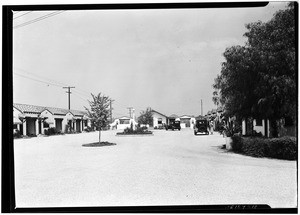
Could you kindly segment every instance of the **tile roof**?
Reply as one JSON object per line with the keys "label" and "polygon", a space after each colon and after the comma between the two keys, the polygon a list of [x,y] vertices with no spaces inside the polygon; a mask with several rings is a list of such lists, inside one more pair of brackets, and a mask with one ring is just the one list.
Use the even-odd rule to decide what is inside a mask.
{"label": "tile roof", "polygon": [[180,118],[192,118],[192,116],[188,115],[184,115],[180,116]]}
{"label": "tile roof", "polygon": [[151,112],[155,112],[165,117],[167,117],[167,116],[157,111],[152,109]]}
{"label": "tile roof", "polygon": [[87,114],[85,111],[74,110],[70,110],[61,108],[50,107],[42,106],[31,105],[25,104],[21,104],[15,103],[12,105],[24,113],[36,113],[38,114],[42,112],[47,109],[48,110],[52,113],[54,114],[65,115],[69,112],[71,112],[73,115],[80,116]]}
{"label": "tile roof", "polygon": [[14,103],[13,106],[15,107],[24,113],[24,112],[35,113],[40,113],[46,108],[41,106],[36,106],[24,104],[18,104]]}
{"label": "tile roof", "polygon": [[176,114],[172,114],[172,115],[167,118],[179,118]]}

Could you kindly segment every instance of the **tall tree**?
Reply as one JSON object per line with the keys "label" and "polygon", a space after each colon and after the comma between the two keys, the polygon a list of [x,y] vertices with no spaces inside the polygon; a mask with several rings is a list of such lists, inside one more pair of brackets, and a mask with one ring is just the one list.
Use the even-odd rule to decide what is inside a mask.
{"label": "tall tree", "polygon": [[151,126],[153,126],[153,119],[152,114],[153,116],[152,110],[149,106],[146,110],[141,112],[139,117],[138,118],[138,123],[141,124],[147,124]]}
{"label": "tall tree", "polygon": [[247,118],[251,117],[271,119],[274,133],[273,136],[278,136],[276,121],[283,117],[289,116],[295,119],[297,110],[297,93],[296,86],[297,82],[296,63],[296,44],[294,3],[290,3],[286,10],[279,10],[270,21],[265,23],[260,22],[251,23],[246,25],[247,31],[244,35],[249,39],[244,46],[235,46],[225,49],[224,55],[226,61],[222,65],[221,74],[216,78],[213,86],[219,94],[221,104],[224,105],[229,115],[234,115],[240,118]]}
{"label": "tall tree", "polygon": [[90,118],[91,118],[91,122],[94,127],[96,127],[99,132],[99,144],[101,141],[101,130],[107,126],[109,122],[110,111],[109,106],[110,108],[110,101],[111,99],[107,96],[101,95],[101,93],[97,94],[99,95],[95,95],[91,94],[93,100],[92,101],[88,101],[90,105],[90,109],[89,109],[85,107],[85,108],[87,111]]}
{"label": "tall tree", "polygon": [[260,67],[258,71],[259,73],[260,79],[257,85],[256,93],[258,98],[257,105],[258,108],[256,112],[260,115],[270,119],[273,126],[273,136],[277,136],[278,134],[277,120],[284,117],[291,117],[295,122],[297,110],[297,91],[296,87],[297,83],[296,62],[296,43],[294,2],[290,2],[286,10],[281,10],[275,13],[273,18],[268,22],[264,23],[260,22],[251,23],[245,26],[248,31],[244,34],[248,39],[247,45],[257,57]]}

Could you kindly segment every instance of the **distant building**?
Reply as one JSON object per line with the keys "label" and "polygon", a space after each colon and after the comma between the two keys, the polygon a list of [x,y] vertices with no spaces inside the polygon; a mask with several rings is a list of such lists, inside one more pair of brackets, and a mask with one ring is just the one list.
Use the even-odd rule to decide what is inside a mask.
{"label": "distant building", "polygon": [[120,129],[130,128],[132,124],[133,127],[134,129],[137,124],[137,122],[132,118],[125,116],[122,117],[118,118],[114,120],[114,122],[110,124],[111,128],[111,129],[115,129],[122,130]]}
{"label": "distant building", "polygon": [[150,111],[152,112],[153,122],[153,127],[156,128],[154,127],[158,128],[163,127],[167,124],[168,117],[165,115],[155,110]]}
{"label": "distant building", "polygon": [[181,128],[192,128],[193,130],[195,122],[195,118],[194,116],[184,115],[182,116],[180,116],[180,122]]}
{"label": "distant building", "polygon": [[90,126],[90,121],[86,111],[71,110],[59,108],[40,106],[31,105],[25,104],[19,104],[15,103],[13,106],[14,130],[19,130],[21,135],[28,136],[34,136],[40,134],[44,134],[46,129],[52,128],[52,127],[56,128],[59,132],[64,133],[70,130],[78,132],[82,132],[87,126]]}

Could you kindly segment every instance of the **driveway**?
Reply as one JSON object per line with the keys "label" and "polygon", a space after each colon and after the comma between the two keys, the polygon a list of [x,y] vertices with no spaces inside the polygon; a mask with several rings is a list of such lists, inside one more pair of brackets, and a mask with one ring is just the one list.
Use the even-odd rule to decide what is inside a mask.
{"label": "driveway", "polygon": [[96,147],[81,147],[85,143],[98,141],[98,132],[15,140],[15,163],[16,203],[17,207],[86,206],[181,205],[239,204],[267,204],[275,208],[297,206],[297,169],[295,161],[286,161],[282,160],[250,157],[227,152],[218,148],[226,142],[220,134],[194,136],[192,129],[183,129],[179,131],[154,130],[154,136],[120,137],[115,136],[116,131],[108,131],[102,132],[102,140],[116,143],[116,146]]}

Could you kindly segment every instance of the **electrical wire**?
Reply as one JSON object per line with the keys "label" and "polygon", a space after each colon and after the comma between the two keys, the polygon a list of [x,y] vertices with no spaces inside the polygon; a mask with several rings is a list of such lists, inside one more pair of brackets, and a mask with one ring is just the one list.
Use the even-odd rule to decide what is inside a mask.
{"label": "electrical wire", "polygon": [[16,70],[18,70],[28,74],[32,76],[36,77],[40,79],[44,79],[49,81],[58,85],[65,86],[66,86],[66,84],[50,79],[43,76],[38,75],[27,71],[26,70],[14,67],[13,69]]}
{"label": "electrical wire", "polygon": [[14,73],[14,74],[19,76],[25,78],[39,82],[54,86],[61,87],[63,86],[59,85],[51,83],[44,81],[43,81],[33,78],[20,74],[19,74],[15,72]]}
{"label": "electrical wire", "polygon": [[73,89],[73,95],[74,95],[83,100],[87,102],[88,100],[82,97],[76,93],[75,93]]}
{"label": "electrical wire", "polygon": [[34,23],[48,18],[59,14],[65,12],[65,10],[61,10],[63,11],[59,11],[53,12],[49,14],[44,15],[40,17],[34,19],[23,23],[15,26],[13,28],[15,29],[23,27]]}
{"label": "electrical wire", "polygon": [[[58,87],[60,88],[66,86],[66,84],[58,82],[54,80],[37,75],[24,70],[19,68],[14,68],[14,70],[19,70],[28,74],[35,77],[35,78],[30,77],[22,74],[20,74],[14,71],[14,74],[24,78],[39,82],[49,85]],[[89,100],[82,97],[90,97],[90,94],[86,93],[84,93],[78,92],[80,91],[82,91],[87,92],[83,90],[80,90],[78,91],[78,88],[75,89],[77,90],[73,89],[73,94],[77,97],[87,102]],[[114,105],[118,107],[123,109],[127,109],[127,105],[125,105],[119,102],[114,100]],[[39,79],[43,79],[49,80],[52,82],[40,80]],[[125,115],[120,113],[119,113],[121,115]],[[36,78],[40,78],[38,79]]]}

